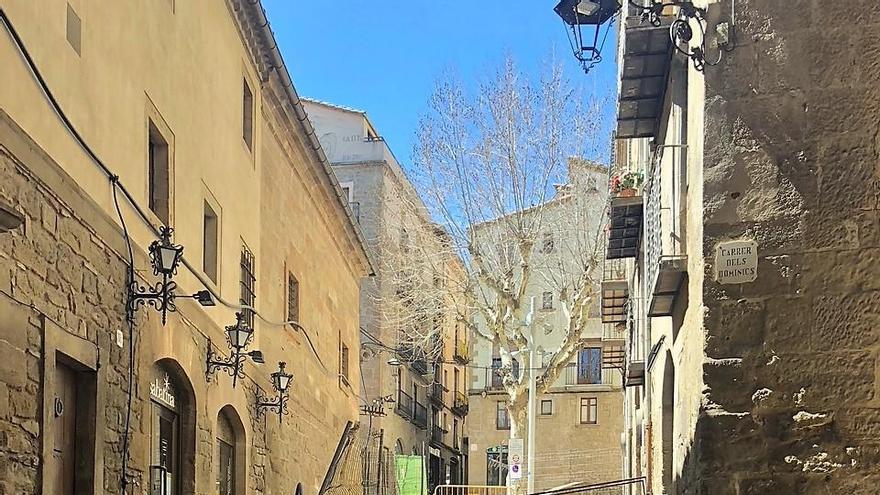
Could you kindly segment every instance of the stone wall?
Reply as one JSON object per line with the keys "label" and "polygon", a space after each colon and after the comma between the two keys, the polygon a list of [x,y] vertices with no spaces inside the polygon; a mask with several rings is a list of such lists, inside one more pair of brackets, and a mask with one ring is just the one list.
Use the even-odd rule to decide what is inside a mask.
{"label": "stone wall", "polygon": [[[704,221],[706,362],[703,367],[706,390],[696,443],[685,462],[685,475],[675,493],[713,494],[873,494],[880,479],[880,419],[876,397],[880,291],[880,224],[878,175],[880,160],[880,2],[851,0],[833,4],[805,1],[750,0],[737,2],[737,47],[719,66],[706,68]],[[743,285],[717,285],[712,279],[714,249],[718,241],[743,237],[758,241],[758,280]]]}

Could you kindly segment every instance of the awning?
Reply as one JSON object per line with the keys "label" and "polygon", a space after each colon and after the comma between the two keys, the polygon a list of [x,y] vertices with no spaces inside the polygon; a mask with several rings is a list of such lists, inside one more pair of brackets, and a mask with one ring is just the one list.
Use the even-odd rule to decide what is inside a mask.
{"label": "awning", "polygon": [[673,47],[669,35],[669,29],[672,19],[663,16],[661,25],[656,27],[647,22],[643,23],[639,17],[628,17],[626,23],[619,106],[617,138],[632,138],[653,137],[656,133],[657,122],[661,112]]}

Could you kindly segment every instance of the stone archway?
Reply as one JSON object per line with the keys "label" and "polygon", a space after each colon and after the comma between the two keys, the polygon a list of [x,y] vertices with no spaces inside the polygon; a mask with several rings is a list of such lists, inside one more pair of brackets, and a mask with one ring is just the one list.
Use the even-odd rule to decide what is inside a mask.
{"label": "stone archway", "polygon": [[151,487],[164,485],[171,488],[171,495],[195,492],[196,410],[195,394],[191,382],[182,366],[173,358],[164,358],[155,362],[150,369],[149,384],[149,393],[150,399],[147,413],[150,418],[149,438],[150,454],[149,478]]}

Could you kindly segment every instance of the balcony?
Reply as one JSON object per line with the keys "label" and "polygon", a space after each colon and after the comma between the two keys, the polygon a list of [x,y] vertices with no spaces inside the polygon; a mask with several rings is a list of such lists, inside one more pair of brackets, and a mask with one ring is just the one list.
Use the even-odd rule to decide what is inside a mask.
{"label": "balcony", "polygon": [[411,345],[403,345],[398,346],[397,352],[401,359],[407,363],[413,371],[421,375],[426,375],[428,372],[428,368],[426,360],[422,357],[422,353],[418,351]]}
{"label": "balcony", "polygon": [[414,402],[413,416],[411,419],[412,423],[422,429],[427,429],[427,410],[426,406],[418,402]]}
{"label": "balcony", "polygon": [[625,374],[625,387],[641,386],[645,384],[645,365],[644,361],[632,361],[628,363]]}
{"label": "balcony", "polygon": [[597,369],[588,369],[584,367],[579,367],[577,363],[569,363],[565,368],[563,374],[563,383],[566,387],[579,386],[601,385],[610,386],[614,385],[615,373],[620,373],[617,370],[601,368]]}
{"label": "balcony", "polygon": [[657,133],[658,123],[661,114],[673,48],[670,40],[669,29],[673,17],[662,17],[660,26],[654,26],[641,20],[640,16],[631,16],[626,18],[622,53],[620,93],[616,137],[620,139],[654,137]]}
{"label": "balcony", "polygon": [[442,407],[444,404],[444,394],[447,389],[440,383],[433,383],[430,388],[430,396],[431,402],[438,405]]}
{"label": "balcony", "polygon": [[461,417],[467,415],[469,408],[468,399],[467,395],[457,391],[454,394],[454,400],[453,405],[451,409],[453,413]]}
{"label": "balcony", "polygon": [[601,284],[601,310],[602,322],[606,324],[612,324],[625,323],[626,319],[626,305],[629,298],[629,284],[626,273],[625,266],[625,260],[621,259],[611,259],[604,262],[603,271],[603,278]]}
{"label": "balcony", "polygon": [[[647,198],[645,209],[646,215],[645,222],[648,235],[645,251],[645,278],[651,295],[648,307],[648,317],[671,316],[687,272],[687,256],[679,252],[679,242],[676,238],[676,229],[671,218],[664,218],[664,213],[675,215],[674,208],[662,208],[660,186],[661,179],[659,161],[652,168],[651,176],[645,189]],[[663,232],[668,233],[670,238],[663,240]],[[664,229],[664,223],[670,224]]]}
{"label": "balcony", "polygon": [[413,408],[414,402],[411,396],[402,390],[398,390],[397,395],[397,400],[395,406],[395,412],[402,417],[408,419],[412,419],[413,415]]}
{"label": "balcony", "polygon": [[470,359],[469,354],[469,348],[468,341],[456,341],[455,346],[453,358],[456,363],[464,365],[469,363]]}
{"label": "balcony", "polygon": [[438,446],[443,445],[444,443],[444,436],[448,431],[437,425],[433,425],[431,429],[431,442]]}

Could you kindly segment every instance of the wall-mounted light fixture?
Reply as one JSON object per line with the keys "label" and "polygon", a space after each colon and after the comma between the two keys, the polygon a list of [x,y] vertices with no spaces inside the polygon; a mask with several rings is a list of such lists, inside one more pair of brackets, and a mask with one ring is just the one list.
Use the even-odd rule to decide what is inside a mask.
{"label": "wall-mounted light fixture", "polygon": [[[173,228],[162,226],[159,230],[159,239],[152,242],[149,248],[149,255],[154,275],[163,277],[153,285],[142,285],[136,280],[129,280],[127,299],[127,316],[129,320],[133,320],[135,312],[140,306],[148,305],[154,308],[162,314],[162,325],[166,323],[167,313],[176,311],[175,300],[178,296],[174,292],[178,285],[171,279],[177,273],[177,268],[182,257],[183,247],[172,243]],[[203,306],[212,306],[216,304],[212,295],[209,290],[203,290],[186,297],[195,299]]]}
{"label": "wall-mounted light fixture", "polygon": [[227,342],[233,353],[227,358],[221,358],[219,354],[215,354],[210,338],[208,342],[206,365],[206,380],[210,382],[211,375],[221,368],[233,378],[233,388],[235,388],[238,378],[244,378],[243,364],[249,356],[256,363],[261,364],[265,363],[263,355],[258,349],[245,353],[244,350],[252,338],[254,330],[246,324],[244,314],[239,311],[236,315],[236,323],[225,327]]}
{"label": "wall-mounted light fixture", "polygon": [[[697,71],[701,71],[708,65],[715,65],[706,61],[706,8],[696,7],[692,1],[666,0],[654,0],[639,2],[635,0],[627,0],[628,6],[640,14],[643,22],[649,22],[658,28],[661,24],[661,17],[676,16],[669,28],[670,39],[676,50],[691,59]],[[571,46],[575,56],[587,72],[602,60],[601,52],[607,37],[607,32],[600,38],[601,26],[615,17],[621,8],[621,0],[561,0],[554,9],[568,27]],[[695,22],[701,34],[696,38],[691,21]]]}
{"label": "wall-mounted light fixture", "polygon": [[270,409],[274,409],[277,413],[279,417],[279,422],[281,422],[282,416],[287,413],[288,389],[292,375],[285,372],[286,362],[279,362],[279,369],[271,374],[272,385],[277,394],[275,398],[262,397],[258,391],[256,408],[258,413]]}

